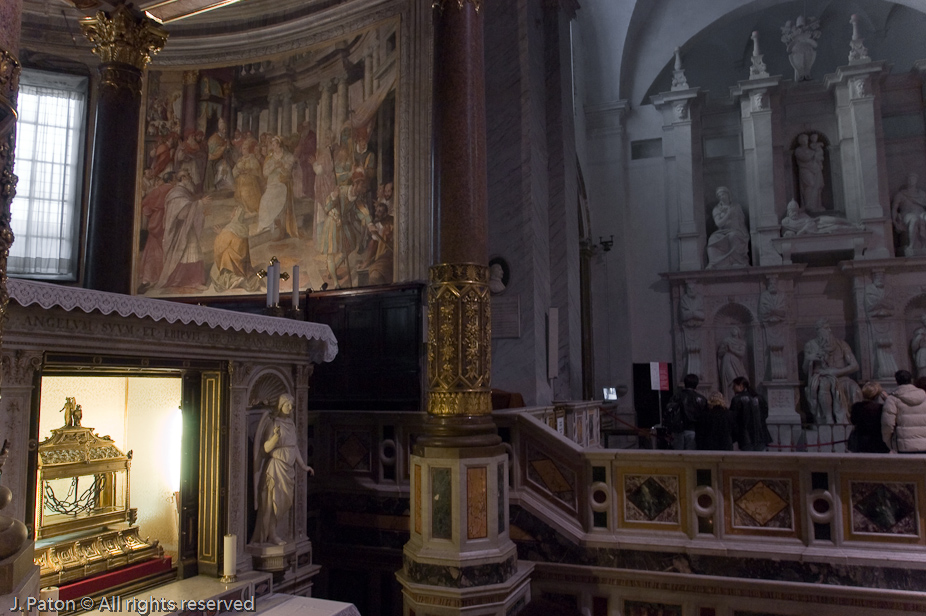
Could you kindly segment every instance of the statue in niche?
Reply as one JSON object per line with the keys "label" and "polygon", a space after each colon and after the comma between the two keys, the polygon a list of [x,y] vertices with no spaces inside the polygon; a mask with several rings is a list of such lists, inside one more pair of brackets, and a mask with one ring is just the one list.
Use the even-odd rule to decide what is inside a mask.
{"label": "statue in niche", "polygon": [[823,215],[815,217],[810,216],[793,198],[786,207],[786,215],[781,222],[781,237],[788,237],[817,234],[825,234],[860,230],[864,228],[840,217],[829,215]]}
{"label": "statue in niche", "polygon": [[314,476],[314,470],[305,464],[297,445],[297,432],[292,416],[294,397],[283,393],[279,398],[276,411],[264,413],[255,434],[254,455],[255,508],[257,512],[257,521],[252,539],[255,544],[266,543],[284,546],[288,542],[278,534],[279,521],[285,519],[294,502],[296,481],[295,466]]}
{"label": "statue in niche", "polygon": [[861,394],[858,384],[848,376],[856,372],[859,367],[856,357],[847,343],[833,336],[828,320],[822,319],[816,323],[817,337],[807,342],[804,347],[803,369],[807,376],[805,392],[813,419],[819,425],[834,423],[843,424],[848,423],[847,412],[853,403],[861,400]]}
{"label": "statue in niche", "polygon": [[883,271],[874,271],[872,274],[872,281],[865,286],[865,306],[867,314],[871,318],[883,318],[891,316],[894,310],[893,302],[889,299],[887,291],[885,287]]}
{"label": "statue in niche", "polygon": [[734,397],[733,382],[737,377],[748,377],[745,365],[747,350],[747,342],[742,336],[740,328],[735,325],[726,337],[719,343],[717,351],[720,367],[720,380],[723,390],[728,402]]}
{"label": "statue in niche", "polygon": [[798,144],[793,151],[794,159],[798,169],[798,176],[800,192],[801,204],[805,210],[811,213],[818,213],[824,211],[822,200],[822,195],[824,187],[824,177],[823,173],[824,161],[824,144],[819,142],[817,134],[802,133],[798,137]]}
{"label": "statue in niche", "polygon": [[785,26],[781,28],[782,34],[782,42],[785,43],[791,65],[794,69],[794,82],[810,80],[810,72],[816,56],[817,41],[821,36],[820,25],[816,18],[810,17],[805,20],[804,16],[798,16],[793,26],[791,21],[786,22]]}
{"label": "statue in niche", "polygon": [[920,320],[922,325],[915,330],[911,344],[911,350],[913,355],[917,378],[926,377],[926,311],[920,315]]}
{"label": "statue in niche", "polygon": [[731,193],[727,187],[722,186],[716,189],[716,194],[719,200],[713,209],[712,215],[717,228],[709,237],[707,247],[708,264],[706,269],[722,269],[749,266],[748,246],[749,242],[749,233],[745,220],[745,215],[740,205],[732,202]]}
{"label": "statue in niche", "polygon": [[911,256],[926,251],[926,191],[918,187],[918,174],[910,173],[907,179],[907,184],[897,192],[892,201],[892,219],[895,230],[900,234],[904,243],[904,256]]}

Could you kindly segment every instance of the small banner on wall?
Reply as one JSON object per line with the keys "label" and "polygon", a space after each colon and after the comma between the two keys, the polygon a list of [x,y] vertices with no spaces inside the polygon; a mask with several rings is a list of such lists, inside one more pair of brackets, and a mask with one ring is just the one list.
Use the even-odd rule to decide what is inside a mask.
{"label": "small banner on wall", "polygon": [[669,391],[670,389],[668,366],[668,363],[664,362],[650,362],[650,371],[651,389],[655,391]]}

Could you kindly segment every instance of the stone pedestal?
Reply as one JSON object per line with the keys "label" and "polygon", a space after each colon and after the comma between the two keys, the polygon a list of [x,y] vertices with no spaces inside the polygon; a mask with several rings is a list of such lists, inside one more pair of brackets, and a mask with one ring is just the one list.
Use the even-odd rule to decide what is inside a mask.
{"label": "stone pedestal", "polygon": [[27,541],[17,553],[0,562],[0,612],[9,613],[14,612],[14,604],[21,610],[29,597],[39,598],[40,585],[40,569],[34,562],[34,545],[33,541]]}
{"label": "stone pedestal", "polygon": [[417,445],[411,459],[411,537],[404,550],[404,568],[398,575],[405,597],[406,613],[462,614],[470,613],[503,615],[520,602],[529,600],[529,574],[534,566],[518,562],[516,547],[508,535],[508,488],[507,455],[501,445],[469,447],[445,446],[438,441],[426,437],[423,444]]}
{"label": "stone pedestal", "polygon": [[772,101],[777,98],[777,87],[782,77],[776,76],[742,81],[731,89],[731,94],[740,99],[743,134],[743,152],[745,165],[753,265],[766,266],[782,264],[781,256],[771,243],[772,239],[779,237],[779,218],[776,211],[776,204],[782,200],[784,180],[782,176],[782,166],[776,156]]}
{"label": "stone pedestal", "polygon": [[651,98],[652,102],[663,114],[663,151],[669,182],[666,192],[667,211],[677,215],[678,225],[679,269],[683,271],[703,269],[704,240],[705,236],[703,202],[700,125],[697,112],[700,88],[689,89],[661,93]]}

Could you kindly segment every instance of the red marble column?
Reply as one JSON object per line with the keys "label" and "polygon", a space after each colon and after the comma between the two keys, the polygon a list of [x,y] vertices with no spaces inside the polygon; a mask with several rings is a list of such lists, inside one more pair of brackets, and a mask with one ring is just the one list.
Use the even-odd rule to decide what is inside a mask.
{"label": "red marble column", "polygon": [[491,413],[491,343],[487,256],[487,186],[484,53],[482,0],[437,0],[433,5],[434,29],[434,162],[436,191],[437,263],[430,268],[430,287],[428,311],[428,414],[437,420],[430,422],[431,435],[461,436],[466,433],[495,433],[489,417]]}
{"label": "red marble column", "polygon": [[444,0],[435,3],[434,13],[435,27],[434,90],[435,174],[438,187],[436,209],[439,221],[438,250],[440,263],[462,263],[487,264],[487,196],[485,87],[483,27],[484,13],[481,9],[481,0]]}

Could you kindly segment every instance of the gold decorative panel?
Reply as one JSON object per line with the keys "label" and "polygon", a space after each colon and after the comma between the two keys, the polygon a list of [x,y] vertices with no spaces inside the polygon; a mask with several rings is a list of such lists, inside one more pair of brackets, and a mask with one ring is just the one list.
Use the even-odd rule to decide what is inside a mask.
{"label": "gold decorative panel", "polygon": [[725,511],[726,533],[800,538],[801,520],[799,502],[799,478],[797,472],[788,471],[728,470],[723,473],[724,500],[729,503]]}

